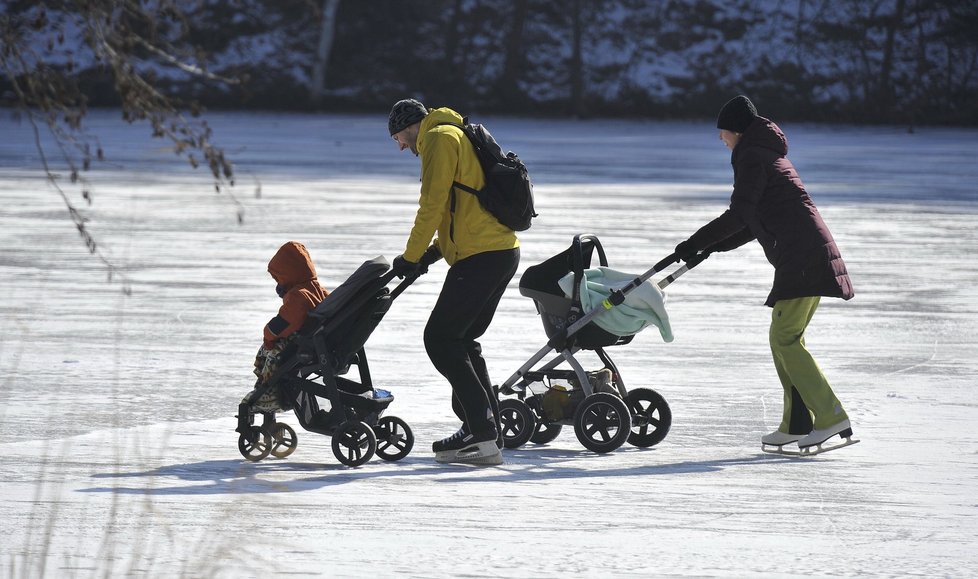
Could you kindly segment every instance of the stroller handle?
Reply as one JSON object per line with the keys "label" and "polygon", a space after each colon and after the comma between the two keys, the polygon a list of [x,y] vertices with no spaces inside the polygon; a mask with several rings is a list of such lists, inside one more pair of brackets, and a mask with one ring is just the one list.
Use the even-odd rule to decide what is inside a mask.
{"label": "stroller handle", "polygon": [[607,267],[608,263],[604,250],[596,235],[584,233],[576,235],[573,240],[574,249],[573,254],[575,271],[582,271],[586,265],[583,263],[584,247],[586,243],[590,243],[597,250],[599,259],[599,265]]}
{"label": "stroller handle", "polygon": [[[692,256],[685,260],[685,264],[687,269],[691,269],[707,259],[711,254],[711,252],[703,251]],[[669,265],[673,263],[678,263],[684,260],[678,253],[672,253],[656,264],[653,269],[660,271],[664,269]]]}

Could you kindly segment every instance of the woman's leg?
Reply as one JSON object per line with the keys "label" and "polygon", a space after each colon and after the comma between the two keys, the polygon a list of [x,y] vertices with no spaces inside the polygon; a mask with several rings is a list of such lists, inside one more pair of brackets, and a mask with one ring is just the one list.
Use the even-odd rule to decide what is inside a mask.
{"label": "woman's leg", "polygon": [[804,333],[818,306],[820,298],[816,296],[777,301],[774,305],[769,337],[776,368],[785,390],[785,411],[781,427],[796,426],[791,421],[798,416],[793,411],[795,406],[790,389],[795,389],[804,405],[814,416],[813,429],[823,429],[847,419],[847,415],[817,363],[805,347]]}

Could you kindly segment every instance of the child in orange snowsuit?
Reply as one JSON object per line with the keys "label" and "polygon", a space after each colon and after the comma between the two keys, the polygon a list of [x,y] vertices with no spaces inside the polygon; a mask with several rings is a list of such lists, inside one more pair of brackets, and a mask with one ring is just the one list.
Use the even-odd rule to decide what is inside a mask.
{"label": "child in orange snowsuit", "polygon": [[[263,332],[263,343],[256,357],[254,371],[258,378],[255,388],[263,386],[279,366],[284,351],[294,340],[295,334],[303,325],[310,311],[329,294],[319,283],[314,265],[308,251],[302,243],[290,241],[282,245],[268,263],[268,271],[277,284],[276,289],[283,302],[277,314],[265,326]],[[290,407],[289,401],[283,400],[278,390],[274,388],[257,400],[256,409],[273,411]]]}

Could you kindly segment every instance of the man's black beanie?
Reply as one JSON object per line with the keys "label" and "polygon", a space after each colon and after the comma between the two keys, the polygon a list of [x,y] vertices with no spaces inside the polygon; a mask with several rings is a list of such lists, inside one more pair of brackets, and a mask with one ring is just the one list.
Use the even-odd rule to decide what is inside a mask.
{"label": "man's black beanie", "polygon": [[717,128],[724,129],[738,133],[743,133],[758,114],[753,104],[746,96],[738,95],[726,103],[722,108],[717,118]]}

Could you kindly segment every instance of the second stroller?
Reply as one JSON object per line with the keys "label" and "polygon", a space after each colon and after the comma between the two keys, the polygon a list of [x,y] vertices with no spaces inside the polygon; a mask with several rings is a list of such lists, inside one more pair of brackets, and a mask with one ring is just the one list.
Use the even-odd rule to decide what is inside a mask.
{"label": "second stroller", "polygon": [[[662,442],[669,430],[673,416],[666,400],[655,390],[645,387],[628,390],[617,367],[604,348],[630,343],[637,331],[656,324],[666,342],[672,339],[660,291],[703,259],[705,255],[678,268],[670,275],[653,285],[647,280],[678,260],[675,255],[668,256],[642,275],[619,278],[597,295],[590,295],[587,274],[619,274],[609,269],[603,247],[595,235],[576,235],[569,249],[525,271],[520,282],[520,293],[533,299],[550,341],[498,388],[499,395],[514,396],[499,400],[504,443],[507,448],[517,448],[530,441],[542,445],[556,438],[564,425],[573,425],[578,441],[592,452],[603,453],[614,451],[626,442],[639,447],[649,447]],[[601,363],[601,368],[587,372],[575,355],[583,350],[593,351]],[[600,268],[589,270],[594,251],[598,254]],[[637,300],[628,298],[634,292],[633,298],[643,295],[639,308],[631,307]],[[536,368],[554,350],[557,356]],[[558,368],[566,362],[570,369]]]}

